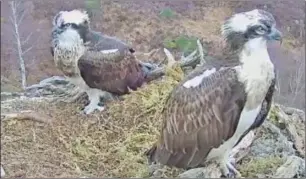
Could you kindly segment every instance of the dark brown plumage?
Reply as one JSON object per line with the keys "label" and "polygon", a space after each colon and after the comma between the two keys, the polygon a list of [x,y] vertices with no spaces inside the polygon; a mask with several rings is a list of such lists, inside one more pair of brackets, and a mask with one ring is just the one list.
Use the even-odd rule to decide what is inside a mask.
{"label": "dark brown plumage", "polygon": [[[219,147],[223,140],[228,140],[234,133],[239,120],[240,113],[246,100],[246,95],[242,84],[238,81],[236,72],[230,68],[222,71],[219,71],[206,78],[199,86],[191,89],[187,89],[181,85],[208,69],[202,67],[186,78],[178,87],[173,90],[163,111],[163,118],[164,120],[160,138],[156,145],[150,150],[156,150],[147,153],[150,157],[150,161],[158,161],[163,164],[170,166],[175,166],[181,168],[187,168],[201,166],[205,160],[205,158],[211,149]],[[194,101],[194,103],[184,103],[187,101]],[[185,106],[179,108],[183,103]],[[201,106],[201,110],[197,109]]]}
{"label": "dark brown plumage", "polygon": [[80,58],[78,62],[78,66],[80,70],[80,74],[89,87],[94,88],[100,89],[114,94],[121,95],[129,93],[129,89],[135,90],[143,84],[145,79],[145,74],[141,67],[134,55],[127,48],[121,55],[119,51],[106,54],[100,53],[96,51],[88,51]]}
{"label": "dark brown plumage", "polygon": [[[98,89],[112,93],[117,95],[121,95],[129,93],[129,89],[135,90],[142,85],[145,81],[145,73],[142,69],[141,65],[134,55],[135,50],[131,47],[123,42],[113,37],[101,34],[102,33],[91,31],[87,32],[83,30],[79,30],[79,34],[86,33],[83,35],[87,50],[86,50],[84,55],[79,59],[78,64],[80,71],[81,76],[89,87]],[[119,50],[111,52],[108,50],[114,50]]]}

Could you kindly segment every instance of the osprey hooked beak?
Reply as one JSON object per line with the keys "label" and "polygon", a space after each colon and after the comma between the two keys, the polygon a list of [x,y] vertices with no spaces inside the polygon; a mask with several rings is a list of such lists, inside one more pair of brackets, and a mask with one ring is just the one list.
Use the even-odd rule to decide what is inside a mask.
{"label": "osprey hooked beak", "polygon": [[269,40],[273,40],[280,41],[280,44],[282,44],[282,34],[279,30],[274,27],[270,30],[272,31],[267,35],[267,39]]}

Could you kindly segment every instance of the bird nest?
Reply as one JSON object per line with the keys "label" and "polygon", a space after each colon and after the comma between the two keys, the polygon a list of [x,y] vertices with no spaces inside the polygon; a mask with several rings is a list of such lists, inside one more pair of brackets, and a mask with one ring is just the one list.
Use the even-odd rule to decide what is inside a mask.
{"label": "bird nest", "polygon": [[[82,105],[75,103],[70,104],[66,103],[31,100],[20,100],[10,102],[10,109],[6,110],[2,109],[2,112],[12,112],[28,110],[35,111],[42,115],[49,116],[51,121],[40,123],[36,121],[28,120],[8,120],[2,123],[1,129],[2,151],[1,160],[7,175],[11,177],[149,177],[147,158],[143,154],[157,139],[161,125],[161,121],[159,115],[165,103],[166,98],[177,83],[183,78],[184,74],[179,63],[174,63],[170,67],[166,67],[165,76],[160,80],[153,81],[128,95],[123,96],[124,100],[120,100],[112,101],[107,104],[107,109],[101,113],[97,112],[87,116],[80,114]],[[169,175],[175,175],[173,172]]]}
{"label": "bird nest", "polygon": [[[148,163],[144,153],[158,139],[162,120],[159,116],[171,91],[183,78],[185,74],[182,69],[190,64],[194,63],[196,58],[203,64],[203,53],[196,57],[192,55],[176,62],[168,50],[164,50],[169,61],[167,66],[162,69],[156,69],[155,76],[164,75],[162,79],[154,80],[128,95],[123,96],[123,100],[109,101],[106,105],[106,110],[102,112],[96,112],[87,116],[80,114],[81,109],[85,105],[80,103],[66,103],[55,101],[53,96],[49,99],[45,97],[41,98],[22,98],[6,99],[1,102],[1,127],[1,165],[4,169],[7,177],[54,177],[58,178],[77,177],[137,177],[141,178],[150,177],[150,173]],[[264,173],[268,170],[275,170],[285,161],[277,156],[271,155],[271,157],[254,160],[250,158],[239,165],[238,168],[245,177],[255,177],[259,173]],[[166,167],[158,172],[158,177],[181,177],[182,170]],[[209,176],[219,176],[219,170],[212,166],[203,172]],[[49,92],[56,89],[46,81],[33,87],[32,91],[42,88],[42,85],[48,86]],[[274,132],[258,132],[264,134],[275,139]],[[69,85],[63,83],[64,89],[57,89],[54,93],[67,90]],[[295,144],[300,151],[304,151],[302,145]],[[35,120],[6,120],[4,119],[33,119]],[[246,146],[250,145],[251,139],[247,139]],[[56,78],[52,81],[62,81]],[[185,176],[190,175],[184,171]],[[279,113],[272,113],[274,116]],[[294,141],[301,141],[300,138]],[[275,141],[283,141],[278,139]],[[262,131],[268,131],[272,129]]]}

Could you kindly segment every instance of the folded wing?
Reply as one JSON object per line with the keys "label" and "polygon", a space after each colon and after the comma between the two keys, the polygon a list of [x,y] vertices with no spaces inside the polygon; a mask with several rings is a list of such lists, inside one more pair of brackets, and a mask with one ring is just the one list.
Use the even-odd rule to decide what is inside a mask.
{"label": "folded wing", "polygon": [[96,88],[116,94],[120,95],[128,93],[130,89],[135,90],[143,84],[145,75],[141,68],[141,66],[133,54],[134,50],[119,40],[96,33],[97,34],[90,34],[92,35],[87,46],[87,50],[84,54],[78,61],[78,66],[82,77],[88,86],[92,88]]}
{"label": "folded wing", "polygon": [[150,149],[147,153],[151,161],[157,161],[165,165],[174,166],[181,168],[186,168],[200,166],[204,161],[209,152],[213,148],[218,148],[223,142],[232,137],[236,129],[242,109],[246,100],[246,96],[243,85],[238,81],[236,71],[232,68],[227,68],[216,72],[208,76],[203,78],[201,82],[197,86],[188,88],[182,84],[204,73],[208,69],[203,69],[196,71],[186,79],[173,91],[168,100],[163,112],[163,125],[160,139],[157,144]]}

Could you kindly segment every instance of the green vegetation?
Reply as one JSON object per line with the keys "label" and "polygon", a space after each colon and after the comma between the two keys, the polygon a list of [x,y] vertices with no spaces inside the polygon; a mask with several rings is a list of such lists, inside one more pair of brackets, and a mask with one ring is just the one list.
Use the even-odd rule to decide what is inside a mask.
{"label": "green vegetation", "polygon": [[173,18],[175,15],[175,11],[173,11],[173,10],[169,8],[166,8],[162,10],[159,15],[164,18]]}
{"label": "green vegetation", "polygon": [[197,49],[197,38],[195,37],[191,37],[184,35],[182,35],[175,38],[166,38],[163,43],[165,48],[172,49],[176,49],[184,53],[184,55],[187,55]]}
{"label": "green vegetation", "polygon": [[99,0],[86,0],[84,1],[86,8],[93,9],[100,9],[101,3],[101,1]]}
{"label": "green vegetation", "polygon": [[96,12],[101,11],[101,1],[99,0],[86,0],[84,1],[85,5],[85,8],[87,11],[89,15],[89,16],[93,16]]}
{"label": "green vegetation", "polygon": [[266,177],[270,175],[268,174],[274,173],[278,167],[279,167],[284,163],[284,159],[278,156],[271,156],[264,158],[260,158],[252,159],[248,162],[244,162],[243,164],[239,166],[238,170],[240,171],[242,176],[248,178],[258,178],[257,174],[262,174],[266,175]]}

